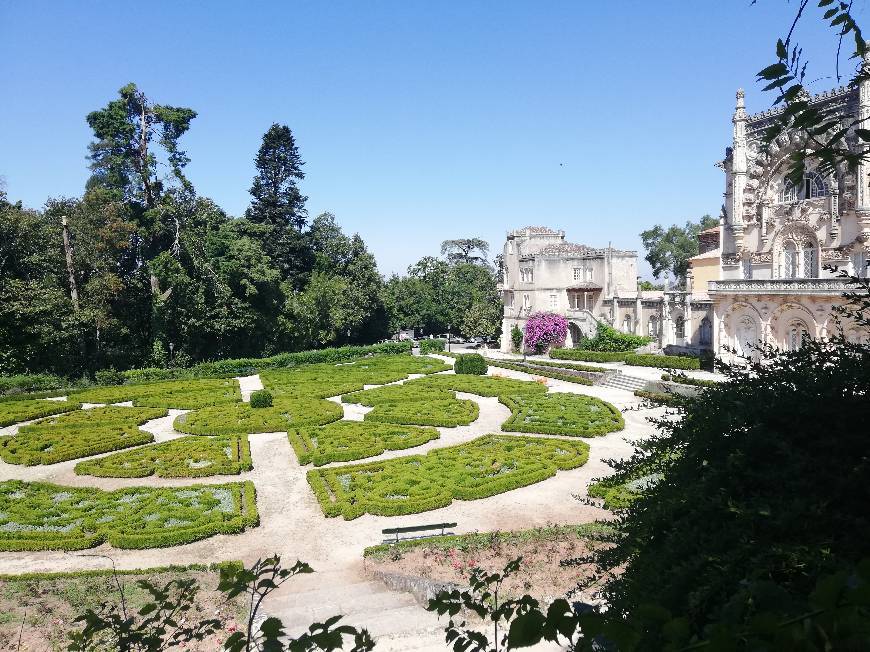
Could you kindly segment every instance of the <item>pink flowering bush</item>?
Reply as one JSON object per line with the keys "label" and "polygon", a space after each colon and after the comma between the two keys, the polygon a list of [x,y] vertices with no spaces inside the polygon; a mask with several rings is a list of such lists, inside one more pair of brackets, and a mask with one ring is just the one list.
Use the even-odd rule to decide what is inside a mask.
{"label": "pink flowering bush", "polygon": [[524,333],[526,346],[532,349],[538,354],[553,346],[561,346],[567,337],[568,323],[565,317],[554,313],[540,312],[529,316],[525,326]]}

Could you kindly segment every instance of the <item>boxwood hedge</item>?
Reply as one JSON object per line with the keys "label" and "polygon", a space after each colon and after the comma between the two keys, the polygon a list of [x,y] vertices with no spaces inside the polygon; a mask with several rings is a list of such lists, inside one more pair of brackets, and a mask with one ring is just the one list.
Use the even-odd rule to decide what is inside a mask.
{"label": "boxwood hedge", "polygon": [[366,513],[387,516],[395,516],[422,512],[447,506],[455,499],[466,500],[480,499],[545,480],[561,469],[571,469],[584,465],[588,459],[589,446],[585,442],[490,434],[461,445],[433,450],[424,455],[406,456],[379,462],[315,469],[308,472],[307,478],[326,516],[332,517],[340,515],[349,520]]}
{"label": "boxwood hedge", "polygon": [[626,354],[624,358],[624,362],[629,365],[639,366],[656,367],[664,369],[672,369],[695,370],[700,369],[700,359],[693,357],[644,354]]}
{"label": "boxwood hedge", "polygon": [[446,339],[436,339],[427,339],[421,340],[419,345],[420,353],[423,355],[431,353],[439,353],[445,351]]}
{"label": "boxwood hedge", "polygon": [[25,421],[76,410],[81,407],[81,403],[67,401],[33,400],[14,401],[0,402],[0,428]]}
{"label": "boxwood hedge", "polygon": [[570,348],[550,349],[549,356],[554,359],[573,360],[591,362],[599,362],[603,363],[610,362],[619,362],[623,361],[627,353],[623,352],[606,352],[585,350]]}
{"label": "boxwood hedge", "polygon": [[447,427],[454,427],[469,424],[477,419],[479,415],[479,407],[476,402],[470,400],[449,399],[439,400],[392,402],[377,403],[372,411],[366,413],[364,420],[372,422]]}
{"label": "boxwood hedge", "polygon": [[218,437],[185,437],[154,445],[142,447],[78,463],[75,468],[76,474],[103,477],[145,477],[153,475],[166,478],[189,477],[202,477],[218,475],[234,475],[253,468],[247,435],[229,435]]}
{"label": "boxwood hedge", "polygon": [[378,455],[387,450],[401,450],[421,445],[440,436],[436,428],[352,421],[340,421],[320,427],[299,428],[287,434],[301,465],[312,463],[316,466],[330,463],[357,460]]}
{"label": "boxwood hedge", "polygon": [[487,361],[483,356],[477,353],[471,353],[467,354],[458,354],[455,358],[454,370],[456,374],[484,375],[487,371]]}
{"label": "boxwood hedge", "polygon": [[51,464],[153,442],[153,435],[138,428],[144,422],[167,415],[167,410],[160,408],[137,408],[112,406],[72,412],[47,418],[30,425],[22,426],[16,435],[0,438],[0,458],[9,463],[30,465]]}
{"label": "boxwood hedge", "polygon": [[597,398],[578,394],[560,392],[556,393],[504,396],[500,397],[500,401],[512,411],[511,417],[500,427],[505,431],[588,437],[602,435],[623,429],[625,425],[620,411],[614,406]]}
{"label": "boxwood hedge", "polygon": [[423,402],[429,400],[450,400],[455,398],[455,393],[446,388],[435,388],[424,385],[419,385],[417,381],[413,381],[402,384],[382,386],[346,394],[341,397],[342,402],[362,405],[371,407],[383,403],[406,402]]}
{"label": "boxwood hedge", "polygon": [[208,406],[242,401],[238,382],[234,379],[201,379],[199,380],[182,380],[103,387],[76,393],[71,398],[78,401],[90,403],[116,403],[130,401],[137,407],[158,407],[184,409],[196,409]]}
{"label": "boxwood hedge", "polygon": [[405,383],[405,387],[428,391],[439,391],[449,390],[489,397],[495,397],[505,394],[538,393],[546,393],[547,388],[539,382],[518,380],[491,376],[444,374],[413,380]]}
{"label": "boxwood hedge", "polygon": [[134,487],[113,491],[11,480],[0,483],[0,551],[79,550],[93,547],[106,542],[117,548],[156,548],[184,544],[219,534],[237,533],[259,523],[254,485],[250,482],[242,482],[169,488]]}
{"label": "boxwood hedge", "polygon": [[490,365],[511,370],[538,376],[546,377],[584,385],[594,385],[593,381],[581,375],[563,371],[553,368],[541,368],[532,366],[528,363],[514,363],[499,361],[490,361]]}
{"label": "boxwood hedge", "polygon": [[219,435],[276,432],[286,432],[295,427],[310,425],[322,425],[343,418],[343,410],[341,406],[331,401],[300,397],[276,396],[272,408],[251,408],[250,404],[240,403],[213,406],[180,415],[174,420],[174,428],[180,432],[196,435]]}

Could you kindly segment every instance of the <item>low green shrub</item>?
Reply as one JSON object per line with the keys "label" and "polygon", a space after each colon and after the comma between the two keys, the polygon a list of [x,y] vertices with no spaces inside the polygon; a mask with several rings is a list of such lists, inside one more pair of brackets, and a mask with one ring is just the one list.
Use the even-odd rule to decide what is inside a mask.
{"label": "low green shrub", "polygon": [[338,421],[324,426],[295,429],[287,434],[301,465],[311,463],[318,466],[330,463],[357,460],[382,454],[387,450],[401,450],[421,445],[440,436],[436,428],[353,421]]}
{"label": "low green shrub", "polygon": [[598,322],[595,336],[591,338],[581,338],[577,345],[578,349],[600,352],[630,352],[652,341],[651,338],[622,332],[602,322]]}
{"label": "low green shrub", "polygon": [[184,437],[159,444],[143,447],[77,463],[75,470],[76,474],[103,477],[145,477],[153,475],[166,478],[191,477],[202,477],[218,475],[235,475],[253,468],[247,435],[228,435],[217,437]]}
{"label": "low green shrub", "polygon": [[554,359],[573,360],[591,362],[607,363],[612,362],[622,362],[627,354],[622,352],[604,352],[575,349],[562,349],[551,349],[549,353],[550,358]]}
{"label": "low green shrub", "polygon": [[21,400],[0,402],[0,427],[8,426],[13,424],[71,411],[81,408],[81,403],[66,401],[32,400]]}
{"label": "low green shrub", "polygon": [[437,353],[445,351],[446,340],[442,339],[425,339],[421,341],[419,346],[421,354]]}
{"label": "low green shrub", "polygon": [[670,374],[666,373],[661,375],[661,379],[666,382],[673,382],[681,384],[703,387],[711,387],[717,385],[717,381],[702,379],[697,379],[684,374],[678,373]]}
{"label": "low green shrub", "polygon": [[267,390],[256,390],[251,393],[250,398],[250,405],[253,409],[272,407],[273,405],[273,395]]}
{"label": "low green shrub", "polygon": [[510,334],[512,350],[515,353],[519,353],[522,351],[524,336],[523,332],[516,323],[511,328]]}
{"label": "low green shrub", "polygon": [[635,396],[649,400],[649,401],[663,405],[676,406],[682,405],[685,401],[686,397],[676,393],[653,392],[642,390],[633,391]]}
{"label": "low green shrub", "polygon": [[454,367],[455,374],[485,375],[487,371],[487,363],[483,356],[475,353],[469,354],[461,354],[456,357],[456,361]]}
{"label": "low green shrub", "polygon": [[627,485],[616,483],[605,479],[590,484],[587,491],[588,496],[596,498],[602,499],[604,503],[604,508],[613,511],[627,508],[639,497],[639,493],[630,489]]}
{"label": "low green shrub", "polygon": [[487,497],[539,482],[555,475],[558,470],[577,468],[588,461],[589,445],[580,441],[501,435],[486,435],[461,445],[432,450],[425,455],[413,455],[372,463],[314,469],[308,472],[307,479],[326,516],[332,517],[340,515],[349,521],[366,513],[385,516],[395,516],[422,512],[447,506],[455,499],[473,500]]}
{"label": "low green shrub", "polygon": [[237,403],[212,406],[186,413],[176,417],[173,427],[180,432],[196,435],[220,435],[277,432],[286,432],[295,427],[310,425],[321,425],[341,419],[343,415],[342,407],[334,402],[311,398],[277,397],[272,407],[254,409],[247,403]]}
{"label": "low green shrub", "polygon": [[602,435],[623,429],[625,425],[622,415],[615,406],[594,397],[571,393],[558,392],[554,393],[502,396],[499,400],[511,410],[511,417],[502,424],[501,429],[507,431],[559,435],[590,437]]}
{"label": "low green shrub", "polygon": [[259,523],[254,485],[250,482],[190,486],[174,488],[134,487],[113,491],[11,480],[0,483],[0,551],[79,550],[94,547],[106,541],[115,547],[136,549],[166,547],[188,543],[219,534],[234,534]]}
{"label": "low green shrub", "polygon": [[112,451],[153,442],[153,435],[138,428],[144,422],[167,415],[167,410],[160,408],[138,408],[113,406],[86,410],[79,410],[47,418],[33,424],[20,427],[16,435],[0,439],[0,456],[6,463],[30,465],[51,464]]}
{"label": "low green shrub", "polygon": [[483,376],[444,374],[413,380],[405,383],[405,387],[412,388],[425,392],[438,391],[458,391],[481,396],[495,397],[507,394],[544,393],[548,390],[542,384],[532,381],[525,381],[489,376]]}
{"label": "low green shrub", "polygon": [[28,393],[33,392],[39,392],[58,389],[65,387],[70,384],[70,382],[58,376],[51,374],[21,374],[10,376],[0,376],[0,395]]}
{"label": "low green shrub", "polygon": [[72,399],[87,403],[101,403],[110,404],[131,401],[138,407],[158,407],[182,409],[196,409],[212,405],[216,405],[241,401],[241,395],[238,383],[235,379],[191,379],[126,385],[96,388],[73,394]]}
{"label": "low green shrub", "polygon": [[514,363],[490,360],[490,365],[506,369],[534,375],[556,379],[583,385],[594,385],[593,381],[585,377],[580,375],[562,372],[556,369],[538,368],[531,366],[531,363]]}
{"label": "low green shrub", "polygon": [[645,354],[627,354],[624,359],[625,364],[636,366],[656,367],[666,369],[676,369],[695,370],[700,369],[700,359],[692,357]]}
{"label": "low green shrub", "polygon": [[455,394],[447,388],[440,389],[418,384],[420,381],[410,381],[403,384],[391,385],[386,385],[342,395],[342,402],[362,405],[372,407],[384,403],[408,402],[415,403],[433,400],[449,401],[455,398]]}
{"label": "low green shrub", "polygon": [[98,385],[121,385],[126,381],[123,373],[112,368],[105,369],[95,372],[95,380]]}
{"label": "low green shrub", "polygon": [[477,403],[469,400],[449,399],[439,400],[392,402],[377,403],[372,411],[366,413],[364,419],[371,422],[442,427],[453,427],[467,425],[479,418],[479,407]]}

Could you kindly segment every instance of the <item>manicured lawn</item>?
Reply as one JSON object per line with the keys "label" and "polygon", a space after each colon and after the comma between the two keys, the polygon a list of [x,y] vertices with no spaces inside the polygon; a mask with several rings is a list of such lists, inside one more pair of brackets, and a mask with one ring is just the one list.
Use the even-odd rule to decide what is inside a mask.
{"label": "manicured lawn", "polygon": [[26,421],[79,409],[82,405],[78,402],[42,400],[22,400],[18,401],[8,401],[0,402],[0,427],[3,427]]}
{"label": "manicured lawn", "polygon": [[342,516],[349,520],[365,513],[392,516],[423,512],[449,505],[453,499],[472,500],[486,497],[539,482],[553,476],[559,469],[571,469],[584,465],[588,459],[589,446],[585,442],[503,435],[486,435],[462,445],[433,450],[425,455],[415,455],[378,462],[312,470],[307,473],[308,480],[327,516]]}
{"label": "manicured lawn", "polygon": [[302,428],[289,432],[289,439],[301,465],[312,463],[317,466],[333,462],[357,460],[378,455],[387,450],[399,450],[421,445],[440,436],[436,428],[352,421],[340,421],[319,427]]}
{"label": "manicured lawn", "polygon": [[570,393],[548,393],[541,395],[522,395],[504,396],[499,399],[511,410],[512,415],[502,426],[503,431],[522,432],[587,437],[602,435],[623,429],[625,424],[620,411],[614,406],[597,398]]}
{"label": "manicured lawn", "polygon": [[56,463],[153,442],[153,435],[138,428],[144,422],[167,415],[167,411],[162,408],[139,408],[111,406],[71,412],[47,418],[33,424],[20,427],[17,435],[0,438],[0,458],[9,463],[31,465]]}
{"label": "manicured lawn", "polygon": [[0,482],[0,550],[78,550],[94,547],[105,541],[117,548],[155,548],[191,542],[218,534],[237,533],[258,523],[254,486],[250,482],[168,488],[136,487],[113,491],[17,481]]}
{"label": "manicured lawn", "polygon": [[146,446],[78,463],[75,468],[76,474],[103,477],[144,477],[155,475],[168,478],[181,477],[202,477],[218,475],[234,475],[252,468],[249,444],[247,435],[229,435],[217,437],[185,437],[156,445]]}
{"label": "manicured lawn", "polygon": [[219,435],[276,432],[286,432],[293,428],[308,425],[322,425],[342,418],[343,412],[341,406],[330,401],[311,398],[301,398],[285,396],[275,397],[273,408],[251,408],[249,404],[242,403],[212,406],[178,416],[174,422],[174,428],[181,432],[197,435]]}
{"label": "manicured lawn", "polygon": [[234,379],[189,379],[104,387],[92,389],[77,393],[69,398],[74,400],[89,403],[117,403],[131,401],[138,407],[158,407],[182,409],[197,409],[207,406],[238,402],[241,398],[238,382]]}

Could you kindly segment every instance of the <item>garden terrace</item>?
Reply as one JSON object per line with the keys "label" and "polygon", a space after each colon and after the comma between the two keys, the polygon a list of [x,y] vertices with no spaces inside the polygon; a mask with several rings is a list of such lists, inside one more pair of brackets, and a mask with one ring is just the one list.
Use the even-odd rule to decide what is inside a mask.
{"label": "garden terrace", "polygon": [[12,400],[0,402],[0,428],[22,422],[79,409],[82,405],[76,402],[64,401],[34,400]]}
{"label": "garden terrace", "polygon": [[357,460],[382,454],[387,450],[401,450],[421,445],[440,436],[436,428],[352,421],[340,421],[319,427],[300,428],[287,433],[301,465],[312,463],[317,466],[330,463]]}
{"label": "garden terrace", "polygon": [[588,460],[589,446],[580,441],[501,435],[487,435],[461,445],[433,450],[424,455],[407,456],[379,462],[311,470],[306,476],[326,516],[341,516],[349,520],[366,513],[387,516],[393,516],[423,512],[449,505],[454,499],[465,500],[480,499],[546,480],[557,472],[582,466]]}
{"label": "garden terrace", "polygon": [[560,392],[540,395],[516,395],[500,397],[500,401],[511,410],[512,415],[502,426],[502,430],[509,431],[581,437],[597,436],[621,430],[625,427],[624,419],[616,407],[598,398],[577,394]]}
{"label": "garden terrace", "polygon": [[343,412],[341,406],[333,402],[319,399],[287,396],[276,396],[272,408],[252,408],[249,404],[241,403],[212,406],[177,416],[172,427],[181,432],[196,435],[221,435],[275,432],[287,432],[294,427],[313,425],[323,425],[342,418]]}
{"label": "garden terrace", "polygon": [[242,400],[238,383],[235,379],[192,379],[103,387],[76,393],[72,398],[81,402],[110,404],[131,401],[138,407],[156,407],[186,409],[196,409],[208,406],[238,402]]}
{"label": "garden terrace", "polygon": [[167,442],[126,451],[78,463],[75,468],[76,474],[103,477],[145,477],[153,475],[166,478],[191,477],[202,477],[220,475],[235,475],[253,468],[247,435],[229,435],[217,437],[185,437]]}
{"label": "garden terrace", "polygon": [[138,428],[144,422],[167,415],[167,411],[162,408],[138,408],[113,406],[76,411],[44,419],[34,424],[20,427],[16,435],[0,438],[0,457],[8,463],[30,465],[51,464],[153,442],[153,435]]}
{"label": "garden terrace", "polygon": [[10,551],[43,550],[78,550],[90,548],[106,542],[117,548],[153,548],[178,545],[220,534],[238,533],[258,523],[254,486],[251,482],[210,485],[195,485],[182,488],[158,488],[136,487],[113,491],[17,481],[0,482],[0,550]]}

